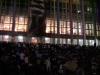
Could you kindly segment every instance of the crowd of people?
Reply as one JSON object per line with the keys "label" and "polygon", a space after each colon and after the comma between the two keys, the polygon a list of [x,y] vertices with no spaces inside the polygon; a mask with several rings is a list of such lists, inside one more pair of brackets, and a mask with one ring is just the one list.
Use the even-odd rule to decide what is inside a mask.
{"label": "crowd of people", "polygon": [[100,65],[100,47],[98,46],[88,46],[70,45],[66,45],[57,44],[59,45],[51,44],[40,44],[22,43],[18,43],[4,42],[0,42],[0,75],[6,75],[4,74],[15,75],[41,75],[39,74],[46,75],[90,75],[99,74]]}

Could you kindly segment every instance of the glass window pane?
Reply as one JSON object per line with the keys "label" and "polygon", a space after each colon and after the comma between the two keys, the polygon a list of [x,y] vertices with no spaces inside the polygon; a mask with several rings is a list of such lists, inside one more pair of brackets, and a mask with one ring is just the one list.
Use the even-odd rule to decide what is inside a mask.
{"label": "glass window pane", "polygon": [[1,16],[0,19],[0,30],[11,31],[12,29],[12,17],[10,16]]}
{"label": "glass window pane", "polygon": [[28,23],[26,22],[28,22],[28,18],[24,17],[19,16],[21,17],[16,17],[15,22],[15,31],[24,32],[28,31],[27,30]]}
{"label": "glass window pane", "polygon": [[45,43],[50,43],[50,38],[45,37]]}
{"label": "glass window pane", "polygon": [[77,39],[73,39],[73,44],[76,45],[77,45]]}
{"label": "glass window pane", "polygon": [[79,45],[81,45],[82,47],[83,43],[83,39],[79,39]]}

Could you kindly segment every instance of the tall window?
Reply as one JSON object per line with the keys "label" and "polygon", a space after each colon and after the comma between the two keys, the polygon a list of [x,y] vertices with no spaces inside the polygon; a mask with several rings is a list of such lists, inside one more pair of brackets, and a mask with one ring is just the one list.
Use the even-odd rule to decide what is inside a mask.
{"label": "tall window", "polygon": [[12,17],[10,16],[1,16],[0,19],[0,30],[11,31],[12,29]]}
{"label": "tall window", "polygon": [[73,22],[73,35],[82,35],[82,24],[81,23]]}
{"label": "tall window", "polygon": [[[53,21],[52,19],[48,19],[46,22],[46,33],[57,33],[57,21]],[[70,34],[70,22],[68,21],[69,22],[64,21],[60,21],[60,26],[59,27],[60,31],[59,29],[60,33],[61,34]]]}
{"label": "tall window", "polygon": [[70,22],[62,21],[60,21],[60,34],[70,34]]}
{"label": "tall window", "polygon": [[94,29],[93,24],[88,23],[87,25],[86,23],[86,35],[90,36],[94,36]]}
{"label": "tall window", "polygon": [[60,21],[60,34],[66,34],[66,22],[62,21]]}
{"label": "tall window", "polygon": [[98,25],[96,26],[97,36],[100,36],[100,26]]}
{"label": "tall window", "polygon": [[24,32],[28,31],[27,30],[28,22],[28,18],[26,17],[16,17],[15,22],[15,31]]}
{"label": "tall window", "polygon": [[78,34],[78,26],[76,22],[73,22],[73,34],[76,35]]}
{"label": "tall window", "polygon": [[47,19],[46,22],[46,33],[57,33],[57,25],[56,21],[50,20],[52,19]]}

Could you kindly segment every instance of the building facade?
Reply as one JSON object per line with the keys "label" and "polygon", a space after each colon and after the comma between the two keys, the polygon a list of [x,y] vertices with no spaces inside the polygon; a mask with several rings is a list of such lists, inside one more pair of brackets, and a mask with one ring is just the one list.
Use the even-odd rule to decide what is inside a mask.
{"label": "building facade", "polygon": [[[28,25],[29,19],[28,20],[29,16],[28,12],[29,14],[28,9],[29,7],[28,6],[29,2],[28,4],[28,0],[0,0],[0,41],[14,41],[12,40],[22,42],[23,40],[22,41],[23,37],[21,36],[26,36],[28,29],[28,27],[29,23]],[[18,40],[19,39],[21,40]]]}
{"label": "building facade", "polygon": [[85,45],[94,45],[95,42],[98,46],[99,44],[99,39],[100,33],[99,29],[100,25],[99,27],[97,20],[97,15],[96,0],[53,0],[51,1],[50,1],[48,5],[49,5],[48,9],[47,13],[48,12],[47,16],[48,16],[46,20],[46,33],[49,35],[47,36],[49,37],[45,38],[45,42],[49,43],[62,44],[73,44],[78,45],[76,44]]}
{"label": "building facade", "polygon": [[[45,22],[42,28],[44,27],[45,31],[43,34],[44,35],[39,36],[35,35],[35,32],[33,32],[33,33],[29,31],[30,25],[33,25],[34,28],[34,24],[30,24],[32,23],[32,14],[34,13],[30,12],[35,8],[32,9],[32,0],[1,0],[0,3],[0,41],[9,41],[22,42],[26,42],[43,43],[59,44],[63,44],[86,45],[94,45],[95,42],[98,46],[100,43],[100,26],[97,21],[97,14],[96,1],[94,0],[49,0],[45,2],[46,8],[45,6],[46,11],[46,15]],[[42,1],[44,0],[39,0]]]}

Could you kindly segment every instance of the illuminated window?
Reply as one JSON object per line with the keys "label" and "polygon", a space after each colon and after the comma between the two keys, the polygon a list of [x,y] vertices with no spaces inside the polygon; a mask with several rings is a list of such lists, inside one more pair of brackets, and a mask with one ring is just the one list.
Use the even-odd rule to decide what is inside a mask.
{"label": "illuminated window", "polygon": [[77,29],[73,29],[73,34],[75,35],[79,34],[78,33]]}
{"label": "illuminated window", "polygon": [[89,40],[86,40],[85,44],[88,45],[89,45]]}
{"label": "illuminated window", "polygon": [[45,37],[47,38],[45,38],[45,43],[50,43],[50,38]]}
{"label": "illuminated window", "polygon": [[26,17],[16,17],[15,22],[15,31],[24,32],[28,31],[27,30],[28,22],[28,18]]}
{"label": "illuminated window", "polygon": [[79,35],[82,35],[82,29],[79,29]]}
{"label": "illuminated window", "polygon": [[9,41],[9,37],[10,36],[7,35],[3,36],[4,41]]}
{"label": "illuminated window", "polygon": [[54,21],[50,19],[49,21],[47,18],[46,23],[46,33],[57,33],[57,21]]}
{"label": "illuminated window", "polygon": [[78,40],[77,39],[73,39],[73,44],[75,45],[79,44],[77,42]]}
{"label": "illuminated window", "polygon": [[70,22],[67,22],[67,32],[65,33],[70,34]]}
{"label": "illuminated window", "polygon": [[78,31],[79,35],[82,35],[82,24],[80,23],[78,23]]}
{"label": "illuminated window", "polygon": [[94,29],[93,24],[86,24],[86,35],[90,36],[94,36]]}
{"label": "illuminated window", "polygon": [[66,28],[62,28],[61,26],[60,30],[60,34],[66,34]]}
{"label": "illuminated window", "polygon": [[81,23],[73,22],[73,35],[82,35],[82,24]]}
{"label": "illuminated window", "polygon": [[17,36],[16,38],[16,42],[23,42],[24,41],[24,37],[22,36]]}
{"label": "illuminated window", "polygon": [[100,25],[98,23],[96,26],[97,34],[97,36],[100,36]]}
{"label": "illuminated window", "polygon": [[79,28],[76,26],[78,26],[76,22],[73,22],[73,28]]}
{"label": "illuminated window", "polygon": [[55,44],[59,43],[57,42],[58,38],[55,38]]}
{"label": "illuminated window", "polygon": [[71,44],[71,39],[67,39],[67,44]]}
{"label": "illuminated window", "polygon": [[67,32],[65,33],[70,34],[70,28],[67,28]]}
{"label": "illuminated window", "polygon": [[83,43],[83,39],[79,39],[79,45],[81,45],[82,47]]}
{"label": "illuminated window", "polygon": [[78,34],[78,30],[77,27],[78,29],[77,25],[78,26],[76,22],[73,22],[73,34],[76,35]]}
{"label": "illuminated window", "polygon": [[66,44],[66,39],[60,38],[60,44]]}
{"label": "illuminated window", "polygon": [[99,40],[97,38],[96,40],[96,44],[98,47],[99,43],[98,44]]}
{"label": "illuminated window", "polygon": [[94,40],[89,40],[89,45],[94,45]]}
{"label": "illuminated window", "polygon": [[60,34],[66,34],[66,29],[67,31],[66,26],[66,22],[64,21],[60,21]]}
{"label": "illuminated window", "polygon": [[60,21],[60,34],[70,34],[70,22],[62,21]]}
{"label": "illuminated window", "polygon": [[12,29],[12,17],[10,16],[1,16],[0,19],[0,30],[11,31]]}
{"label": "illuminated window", "polygon": [[[57,33],[57,21],[54,21],[50,19],[47,19],[46,22],[46,33]],[[60,23],[59,26],[59,30],[60,34],[70,34],[70,22],[68,21],[69,22],[63,21],[58,22]]]}
{"label": "illuminated window", "polygon": [[2,41],[8,42],[11,41],[11,36],[7,35],[2,35]]}
{"label": "illuminated window", "polygon": [[89,35],[89,30],[86,30],[86,35]]}

